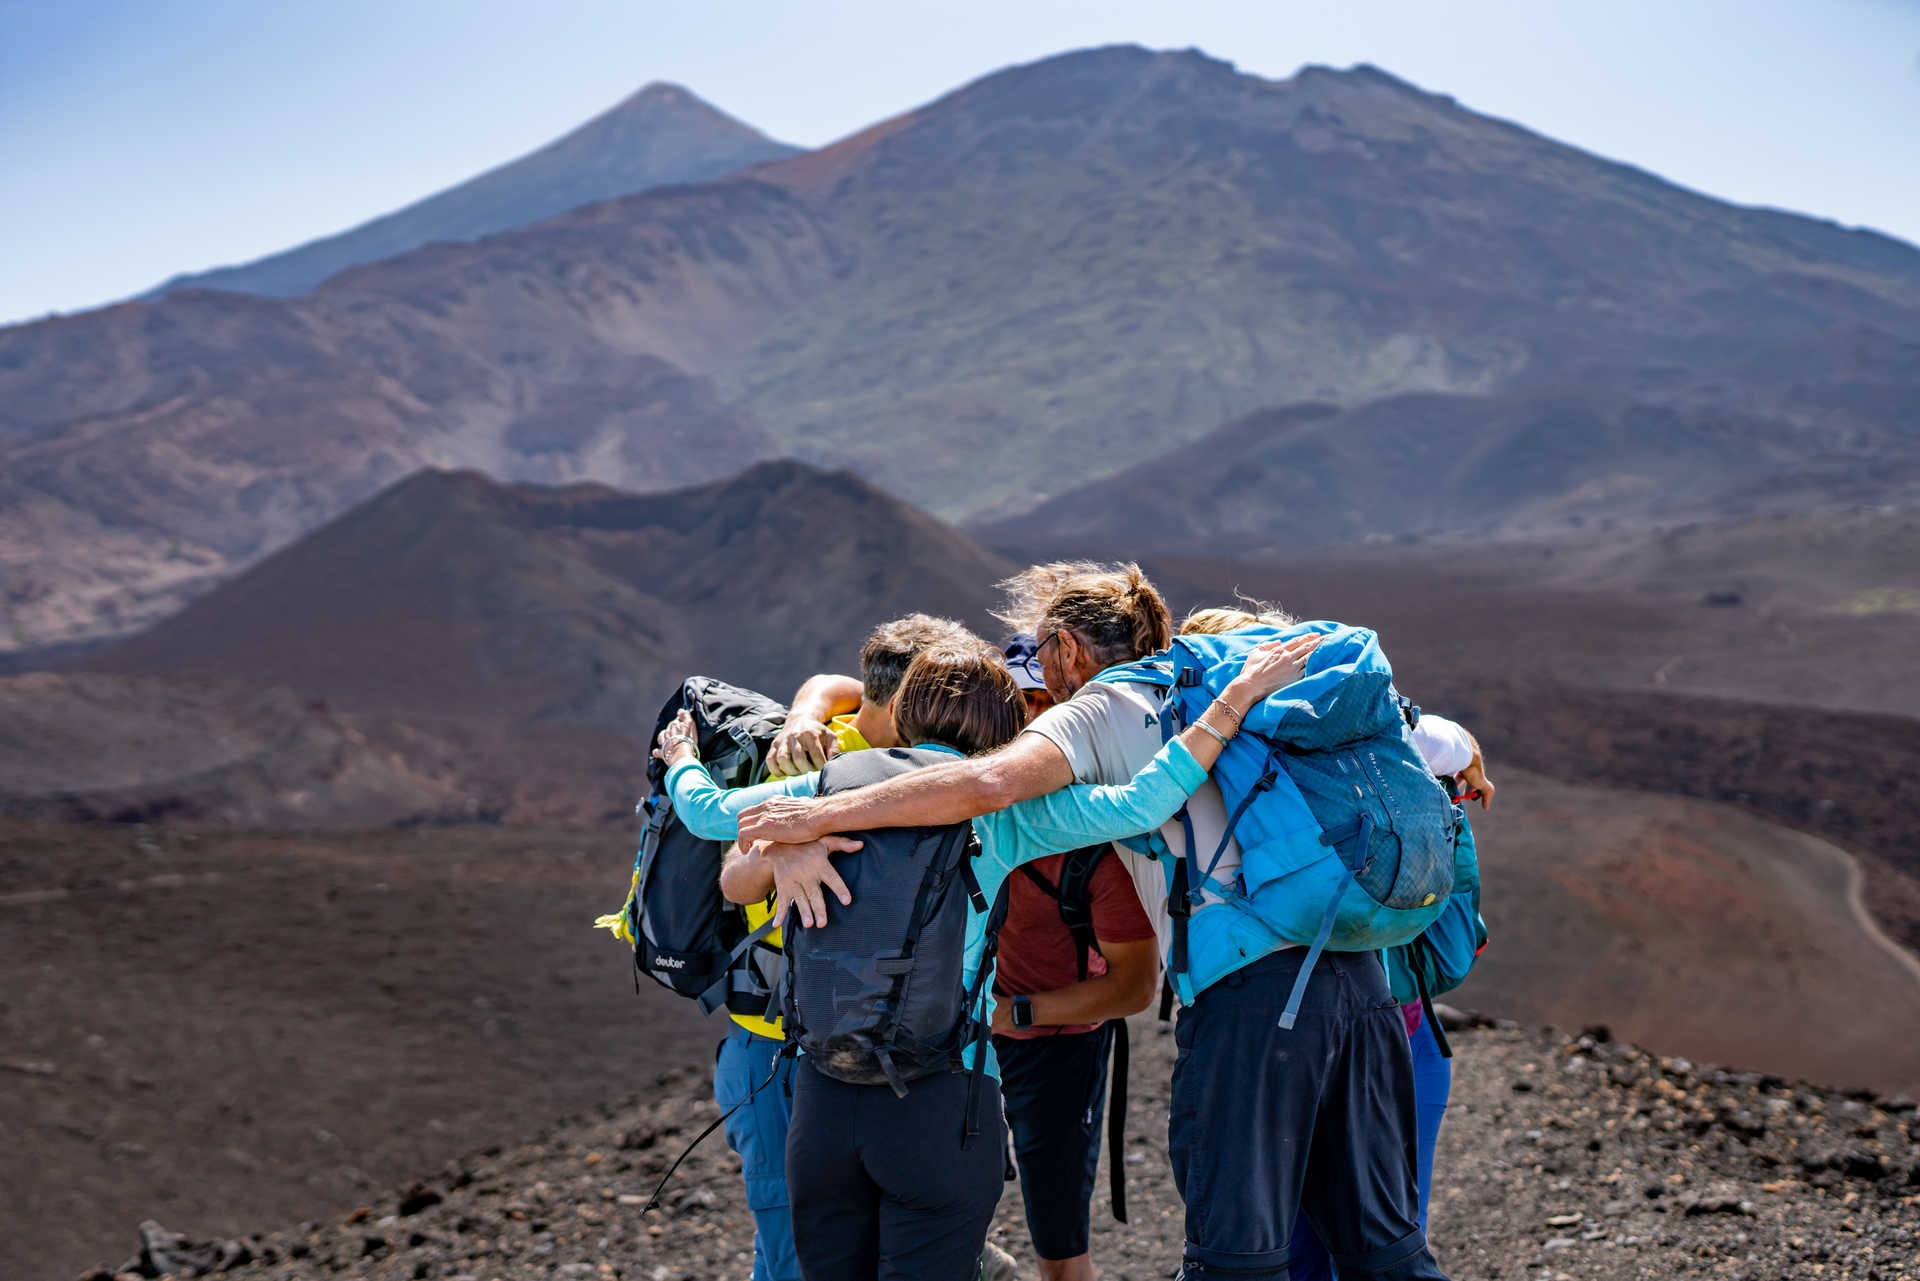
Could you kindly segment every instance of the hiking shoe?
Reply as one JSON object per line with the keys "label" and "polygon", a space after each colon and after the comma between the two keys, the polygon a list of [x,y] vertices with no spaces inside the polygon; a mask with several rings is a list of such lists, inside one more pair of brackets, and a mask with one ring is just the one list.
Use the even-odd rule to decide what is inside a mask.
{"label": "hiking shoe", "polygon": [[1018,1274],[1018,1264],[1012,1255],[989,1241],[985,1246],[982,1257],[980,1275],[981,1281],[1016,1281]]}

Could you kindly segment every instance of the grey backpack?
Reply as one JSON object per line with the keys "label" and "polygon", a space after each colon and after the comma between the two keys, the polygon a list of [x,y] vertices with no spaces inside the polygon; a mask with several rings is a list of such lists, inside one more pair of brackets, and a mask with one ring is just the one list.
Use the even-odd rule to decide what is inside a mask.
{"label": "grey backpack", "polygon": [[[850,907],[829,899],[826,923],[785,933],[788,973],[783,1012],[787,1033],[820,1072],[852,1084],[886,1085],[903,1098],[911,1082],[941,1072],[963,1070],[965,1046],[975,1044],[975,1074],[983,1069],[989,1028],[985,1003],[1000,926],[1007,910],[1004,887],[990,910],[973,871],[980,846],[970,823],[859,832],[862,850],[839,856],[834,865],[852,894]],[[819,795],[834,794],[954,759],[938,752],[891,748],[846,754],[827,762],[819,781]],[[972,983],[964,982],[964,949],[970,912],[987,913],[987,947]],[[970,1092],[967,1138],[977,1129]]]}

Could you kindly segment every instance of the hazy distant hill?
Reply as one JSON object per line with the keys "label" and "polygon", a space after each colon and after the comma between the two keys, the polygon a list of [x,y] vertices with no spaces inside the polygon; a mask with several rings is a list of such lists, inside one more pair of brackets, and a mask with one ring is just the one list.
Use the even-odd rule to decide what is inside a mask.
{"label": "hazy distant hill", "polygon": [[323,697],[335,708],[412,732],[394,737],[400,754],[423,753],[461,778],[467,802],[436,802],[429,813],[471,812],[511,818],[598,818],[630,806],[656,711],[675,681],[699,671],[784,696],[816,670],[852,670],[867,629],[914,609],[946,614],[988,630],[993,586],[1011,567],[956,532],[852,476],[771,462],[714,485],[655,495],[626,494],[599,486],[505,486],[472,472],[422,471],[220,586],[150,631],[89,658],[87,667],[148,680],[215,677]]}
{"label": "hazy distant hill", "polygon": [[547,146],[444,191],[353,228],[249,263],[175,276],[152,292],[155,296],[182,289],[209,288],[282,297],[304,294],[337,272],[435,242],[464,241],[535,222],[573,208],[667,184],[701,182],[758,163],[791,154],[798,149],[770,139],[677,85],[656,82]]}
{"label": "hazy distant hill", "polygon": [[[1493,507],[1516,525],[1909,496],[1920,449],[1920,250],[1783,212],[1735,208],[1477,114],[1370,68],[1263,80],[1201,55],[1120,47],[1071,54],[997,73],[830,147],[757,167],[748,178],[629,196],[471,243],[432,246],[343,273],[303,300],[279,301],[194,292],[0,332],[0,579],[11,649],[126,633],[419,466],[476,467],[507,480],[596,480],[632,489],[698,482],[774,454],[851,468],[944,518],[997,518],[1159,458],[1204,472],[1222,461],[1184,446],[1267,406],[1327,403],[1358,431],[1352,438],[1301,428],[1313,469],[1257,440],[1225,464],[1257,503],[1288,486],[1320,535],[1394,532],[1418,509],[1479,528]],[[1444,483],[1446,502],[1423,509],[1376,459],[1381,451]]]}

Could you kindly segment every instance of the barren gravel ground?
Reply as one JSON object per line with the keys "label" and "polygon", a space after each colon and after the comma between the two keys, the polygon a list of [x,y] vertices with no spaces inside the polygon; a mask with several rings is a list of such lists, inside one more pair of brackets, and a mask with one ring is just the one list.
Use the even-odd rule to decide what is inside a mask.
{"label": "barren gravel ground", "polygon": [[[1843,1095],[1755,1074],[1723,1073],[1608,1042],[1602,1030],[1575,1038],[1502,1026],[1457,1033],[1456,1083],[1439,1159],[1432,1237],[1443,1264],[1455,1278],[1604,1281],[1692,1277],[1901,1279],[1920,1277],[1920,1118],[1908,1100]],[[734,1159],[717,1136],[681,1167],[661,1211],[641,1219],[638,1206],[673,1155],[715,1115],[704,1071],[691,1067],[662,1076],[642,1099],[563,1123],[529,1146],[480,1152],[341,1221],[308,1224],[222,1245],[237,1277],[290,1281],[563,1277],[690,1281],[747,1276],[751,1233]],[[1109,1281],[1168,1277],[1178,1262],[1182,1218],[1164,1155],[1164,1109],[1173,1038],[1144,1018],[1137,1023],[1129,1166],[1133,1224],[1122,1227],[1103,1217],[1105,1192],[1097,1193],[1095,1255]],[[1017,1186],[1007,1187],[995,1239],[1026,1258]]]}

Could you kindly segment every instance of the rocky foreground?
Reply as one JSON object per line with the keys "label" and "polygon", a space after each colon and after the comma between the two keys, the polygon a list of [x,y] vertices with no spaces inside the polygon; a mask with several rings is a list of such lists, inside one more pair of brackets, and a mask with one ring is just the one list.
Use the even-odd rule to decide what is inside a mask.
{"label": "rocky foreground", "polygon": [[[1759,1074],[1707,1069],[1612,1042],[1602,1028],[1573,1038],[1501,1025],[1457,1032],[1454,1095],[1441,1143],[1431,1233],[1441,1262],[1455,1278],[1608,1281],[1681,1277],[1920,1279],[1920,1116],[1913,1101],[1819,1089]],[[674,1281],[747,1277],[752,1232],[733,1156],[716,1134],[681,1167],[657,1212],[639,1211],[661,1173],[689,1139],[717,1115],[703,1071],[691,1067],[661,1076],[641,1099],[563,1123],[527,1146],[483,1151],[345,1218],[233,1241],[199,1242],[145,1224],[139,1254],[121,1270],[141,1276],[227,1274],[237,1279],[439,1278],[451,1281],[534,1277]],[[1129,1171],[1130,1225],[1105,1218],[1104,1180],[1096,1197],[1095,1257],[1108,1281],[1169,1277],[1178,1262],[1182,1217],[1164,1155],[1164,1114],[1173,1043],[1163,1026],[1141,1020],[1136,1029]],[[1017,1185],[1008,1185],[994,1239],[1023,1259],[1028,1257]]]}

